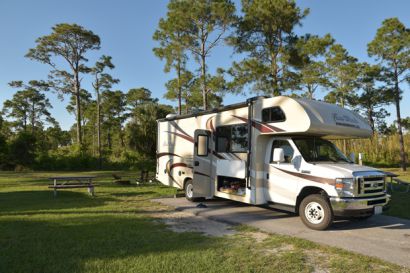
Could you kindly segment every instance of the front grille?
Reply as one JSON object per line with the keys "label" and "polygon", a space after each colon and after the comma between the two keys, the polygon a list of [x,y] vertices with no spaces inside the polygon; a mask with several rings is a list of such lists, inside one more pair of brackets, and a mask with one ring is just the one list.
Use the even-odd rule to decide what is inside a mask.
{"label": "front grille", "polygon": [[378,175],[376,176],[360,176],[356,178],[357,180],[357,186],[358,196],[373,196],[383,194],[385,190],[385,187],[384,176]]}

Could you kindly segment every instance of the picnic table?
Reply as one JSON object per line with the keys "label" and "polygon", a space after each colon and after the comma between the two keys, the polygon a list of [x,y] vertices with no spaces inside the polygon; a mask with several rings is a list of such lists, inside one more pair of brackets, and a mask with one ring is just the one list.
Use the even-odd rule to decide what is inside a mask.
{"label": "picnic table", "polygon": [[57,190],[60,189],[82,188],[88,188],[88,191],[90,195],[94,196],[94,189],[95,185],[91,182],[96,177],[94,176],[60,176],[58,177],[51,177],[48,179],[53,181],[53,184],[48,187],[49,188],[53,188],[54,190],[54,195],[56,198],[57,194]]}
{"label": "picnic table", "polygon": [[410,183],[405,182],[398,178],[399,175],[391,172],[384,172],[387,177],[390,178],[390,184],[388,184],[391,192],[398,191],[397,189],[394,189],[393,184],[393,182],[396,182],[400,187],[400,185],[405,186],[405,190],[400,192],[404,192],[406,193],[410,191]]}

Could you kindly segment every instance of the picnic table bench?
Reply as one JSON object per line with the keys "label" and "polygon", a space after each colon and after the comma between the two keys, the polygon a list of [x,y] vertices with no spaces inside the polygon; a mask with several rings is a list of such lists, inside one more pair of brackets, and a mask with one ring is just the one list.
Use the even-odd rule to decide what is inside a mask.
{"label": "picnic table bench", "polygon": [[88,191],[90,195],[94,196],[94,190],[95,184],[92,183],[92,180],[96,177],[94,176],[61,176],[57,177],[50,177],[49,180],[52,180],[53,182],[54,183],[47,188],[53,188],[54,190],[54,195],[56,198],[57,194],[57,190],[60,189],[82,188],[88,188]]}

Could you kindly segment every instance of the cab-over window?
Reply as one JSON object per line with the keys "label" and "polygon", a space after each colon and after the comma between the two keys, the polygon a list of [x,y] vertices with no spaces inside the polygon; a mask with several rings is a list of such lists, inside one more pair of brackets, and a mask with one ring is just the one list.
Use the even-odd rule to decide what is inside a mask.
{"label": "cab-over window", "polygon": [[262,110],[262,121],[265,122],[273,123],[274,122],[282,122],[286,120],[285,114],[281,108],[279,107],[269,107],[271,108],[266,108]]}

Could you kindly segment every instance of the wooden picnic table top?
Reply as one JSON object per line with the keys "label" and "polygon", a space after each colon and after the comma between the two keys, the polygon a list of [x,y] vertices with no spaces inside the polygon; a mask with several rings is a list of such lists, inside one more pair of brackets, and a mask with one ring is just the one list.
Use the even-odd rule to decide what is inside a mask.
{"label": "wooden picnic table top", "polygon": [[47,179],[52,180],[82,180],[93,179],[97,177],[95,176],[60,176],[56,177],[50,177]]}

